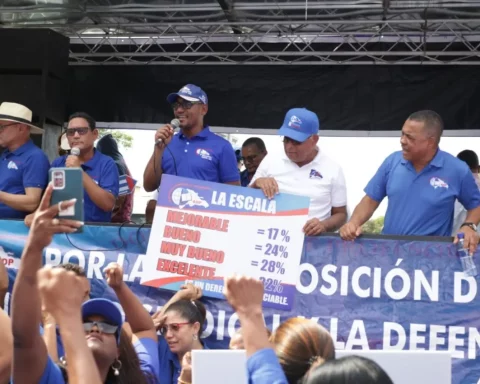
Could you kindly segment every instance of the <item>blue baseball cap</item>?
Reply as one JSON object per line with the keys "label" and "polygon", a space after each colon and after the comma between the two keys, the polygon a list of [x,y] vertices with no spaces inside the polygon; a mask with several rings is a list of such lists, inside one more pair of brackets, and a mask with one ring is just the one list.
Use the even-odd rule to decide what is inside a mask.
{"label": "blue baseball cap", "polygon": [[232,146],[234,150],[237,161],[238,162],[242,160],[242,158],[241,147],[235,146],[232,143]]}
{"label": "blue baseball cap", "polygon": [[285,117],[284,122],[278,133],[279,135],[284,136],[299,142],[303,142],[311,136],[318,134],[320,124],[317,115],[313,112],[305,108],[295,108],[288,111]]}
{"label": "blue baseball cap", "polygon": [[199,87],[192,84],[188,84],[183,87],[176,93],[172,93],[168,95],[167,100],[171,105],[176,101],[178,97],[180,97],[188,101],[199,101],[204,104],[208,104],[208,99],[206,93]]}
{"label": "blue baseball cap", "polygon": [[238,150],[235,150],[235,154],[237,162],[240,162],[242,159],[242,154],[240,149],[236,149]]}
{"label": "blue baseball cap", "polygon": [[106,299],[99,298],[97,299],[91,299],[83,303],[82,308],[82,318],[86,319],[92,316],[100,316],[104,318],[110,324],[118,326],[117,337],[117,344],[121,343],[120,342],[120,338],[121,328],[123,325],[123,317],[121,312],[116,303],[110,300]]}

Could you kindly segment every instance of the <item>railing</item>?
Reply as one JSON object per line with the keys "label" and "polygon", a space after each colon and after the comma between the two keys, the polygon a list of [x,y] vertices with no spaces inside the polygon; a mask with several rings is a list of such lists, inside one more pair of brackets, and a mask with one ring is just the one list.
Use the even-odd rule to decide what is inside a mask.
{"label": "railing", "polygon": [[[266,325],[274,329],[282,320],[294,316],[304,316],[320,323],[330,330],[336,349],[409,349],[450,350],[453,355],[453,383],[477,382],[480,375],[480,361],[477,357],[480,345],[479,318],[480,298],[477,292],[477,279],[464,277],[452,243],[452,238],[366,235],[353,242],[345,242],[333,233],[305,239],[294,308],[290,313],[264,309]],[[47,263],[55,264],[73,262],[83,266],[92,284],[92,296],[116,299],[102,278],[102,270],[110,262],[117,262],[123,265],[126,280],[148,309],[154,311],[171,297],[171,292],[140,285],[147,244],[151,229],[149,225],[87,224],[81,234],[55,236],[51,245],[45,249],[44,258]],[[225,348],[238,323],[237,317],[223,300],[204,299],[208,309],[204,337],[210,347]],[[16,275],[28,230],[21,221],[0,221],[0,245],[3,249],[2,257],[9,268],[10,290]],[[265,292],[275,288],[273,280]]]}

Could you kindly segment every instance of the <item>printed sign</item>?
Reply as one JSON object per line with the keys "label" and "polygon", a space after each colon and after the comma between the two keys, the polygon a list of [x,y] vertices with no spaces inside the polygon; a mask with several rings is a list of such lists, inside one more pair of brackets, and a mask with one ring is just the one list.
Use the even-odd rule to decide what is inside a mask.
{"label": "printed sign", "polygon": [[141,284],[177,291],[185,282],[192,282],[202,288],[204,295],[216,298],[223,298],[223,279],[235,273],[246,275],[261,279],[265,286],[264,305],[270,307],[287,310],[292,308],[304,238],[303,227],[308,219],[309,197],[281,194],[269,201],[260,190],[163,175],[158,200],[147,251],[147,266]]}

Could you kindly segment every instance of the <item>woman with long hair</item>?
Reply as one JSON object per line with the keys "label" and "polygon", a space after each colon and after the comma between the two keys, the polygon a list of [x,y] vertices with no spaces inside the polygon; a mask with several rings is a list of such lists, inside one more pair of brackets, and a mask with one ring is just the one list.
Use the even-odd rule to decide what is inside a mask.
{"label": "woman with long hair", "polygon": [[206,345],[202,342],[201,337],[206,316],[206,310],[204,305],[198,300],[202,294],[201,289],[190,284],[186,284],[173,297],[160,311],[154,315],[154,321],[161,335],[158,341],[158,346],[160,369],[160,384],[177,384],[182,367],[182,361],[185,354],[195,349],[207,349]]}
{"label": "woman with long hair", "polygon": [[[147,379],[140,367],[140,361],[128,335],[122,328],[123,323],[120,311],[114,302],[104,299],[92,299],[82,304],[82,322],[83,330],[87,333],[86,340],[87,352],[93,355],[93,361],[99,373],[101,383],[117,384],[131,383],[148,384]],[[69,333],[62,332],[62,329],[72,329],[72,320],[63,321],[60,317],[62,339],[66,347],[67,353],[71,358],[62,357],[56,366],[50,358],[39,382],[57,384],[70,383],[70,370],[72,355],[68,353]],[[80,344],[77,340],[72,346],[78,350]],[[70,287],[65,287],[65,292]],[[89,369],[95,369],[92,365]]]}
{"label": "woman with long hair", "polygon": [[343,357],[339,359],[329,361],[312,368],[312,371],[303,379],[302,384],[393,384],[393,382],[387,373],[374,361],[363,357],[351,355]]}
{"label": "woman with long hair", "polygon": [[315,364],[319,361],[325,361],[335,358],[335,351],[333,341],[330,335],[326,329],[314,321],[301,318],[290,318],[281,324],[275,331],[270,338],[271,342],[289,383],[296,384],[310,370],[311,366]]}
{"label": "woman with long hair", "polygon": [[[84,295],[82,284],[74,273],[57,267],[45,272],[44,282],[58,275],[70,280],[71,284],[66,284],[49,297],[45,292],[49,292],[48,287],[55,284],[41,284],[43,302],[47,309],[56,319],[65,348],[66,358],[61,359],[68,374],[67,381],[62,373],[62,369],[49,358],[45,344],[39,332],[39,326],[41,319],[41,311],[37,272],[41,269],[43,249],[51,243],[53,235],[57,233],[74,233],[83,223],[65,219],[58,219],[59,205],[50,206],[52,187],[51,183],[47,188],[39,207],[35,214],[22,256],[22,261],[13,290],[12,307],[12,327],[14,338],[14,353],[13,382],[23,384],[34,383],[51,384],[78,383],[78,369],[85,361],[93,359],[95,370],[91,366],[88,376],[95,382],[97,370],[101,383],[130,384],[133,376],[136,383],[158,383],[158,355],[156,330],[151,318],[138,299],[123,281],[123,271],[117,264],[110,264],[105,270],[107,282],[115,292],[128,319],[132,334],[131,340],[138,359],[138,365],[132,357],[132,350],[125,344],[120,344],[123,321],[120,311],[114,302],[104,299],[87,300],[82,306]],[[64,210],[76,203],[72,200],[60,203]]]}

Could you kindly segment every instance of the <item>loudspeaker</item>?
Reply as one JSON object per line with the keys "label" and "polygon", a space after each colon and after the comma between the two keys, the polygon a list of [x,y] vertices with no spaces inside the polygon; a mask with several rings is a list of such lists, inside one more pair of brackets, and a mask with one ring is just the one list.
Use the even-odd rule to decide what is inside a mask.
{"label": "loudspeaker", "polygon": [[69,44],[69,38],[51,30],[45,29],[27,29],[0,29],[0,46],[2,50],[0,57],[0,102],[6,101],[20,103],[31,109],[34,115],[34,123],[41,127],[47,122],[62,125],[65,119],[67,87]]}

